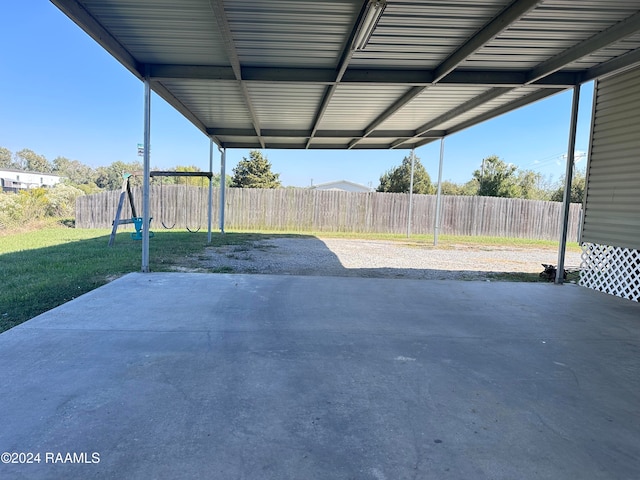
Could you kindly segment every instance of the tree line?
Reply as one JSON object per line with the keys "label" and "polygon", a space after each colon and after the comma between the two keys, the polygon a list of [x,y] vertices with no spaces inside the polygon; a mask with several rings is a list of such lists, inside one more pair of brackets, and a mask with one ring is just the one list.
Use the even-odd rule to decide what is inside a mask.
{"label": "tree line", "polygon": [[[442,182],[441,190],[443,195],[484,196],[531,199],[536,200],[563,201],[564,182],[563,178],[555,184],[545,179],[540,173],[529,170],[520,170],[515,166],[506,162],[494,155],[483,159],[481,168],[474,171],[470,180],[460,185],[447,180]],[[282,188],[278,174],[271,171],[272,165],[258,150],[250,150],[248,159],[244,156],[233,171],[233,175],[230,186],[240,188]],[[395,167],[381,175],[377,192],[409,193],[411,180],[411,156],[406,156],[399,166]],[[413,192],[420,194],[435,194],[437,188],[419,159],[413,152],[414,160]],[[574,174],[571,189],[571,203],[582,203],[586,180],[585,170],[577,170]]]}
{"label": "tree line", "polygon": [[[141,162],[129,162],[115,161],[109,165],[94,168],[79,161],[60,156],[50,161],[46,157],[26,148],[14,153],[4,147],[0,147],[0,168],[14,169],[27,171],[53,174],[61,177],[61,183],[77,188],[86,194],[96,193],[105,190],[116,190],[121,188],[124,173],[139,173],[143,171],[143,166]],[[202,182],[196,177],[185,178],[175,177],[159,177],[163,184],[188,183],[196,186]],[[199,167],[192,165],[178,165],[169,169],[170,171],[197,172],[201,171]],[[141,175],[132,176],[131,182],[135,185],[142,185]],[[213,179],[214,186],[219,186],[220,176],[214,174]],[[227,177],[226,182],[228,186],[231,182],[231,177]],[[159,170],[157,167],[152,170]]]}
{"label": "tree line", "polygon": [[[494,155],[483,159],[481,168],[474,171],[469,181],[459,184],[449,181],[442,181],[441,191],[445,195],[472,195],[562,201],[564,183],[563,179],[554,184],[544,179],[540,173],[529,170],[521,170]],[[117,160],[110,165],[93,168],[78,161],[59,156],[51,161],[27,148],[13,154],[8,148],[0,147],[0,168],[9,168],[55,174],[62,177],[62,183],[76,188],[87,194],[105,190],[115,190],[121,188],[123,172],[142,172],[142,162],[127,163]],[[225,185],[238,188],[282,188],[278,173],[272,172],[272,164],[257,150],[251,150],[248,158],[244,157],[233,170],[233,175],[225,178]],[[406,156],[399,165],[381,175],[377,192],[407,193],[410,187],[411,156]],[[437,188],[419,159],[415,155],[413,193],[434,194]],[[571,201],[581,203],[583,198],[585,185],[585,170],[577,170],[572,183]],[[177,177],[161,177],[154,180],[167,184],[179,184],[204,185],[204,181],[196,177],[185,178]],[[169,169],[173,171],[196,172],[202,171],[195,165],[179,165]],[[220,176],[214,174],[213,185],[220,186]],[[131,178],[134,184],[142,184],[141,176]]]}
{"label": "tree line", "polygon": [[[474,171],[470,180],[460,185],[447,180],[442,182],[441,191],[443,195],[483,196],[530,199],[535,200],[563,201],[564,178],[554,184],[545,179],[540,173],[529,170],[520,170],[515,166],[506,162],[494,155],[483,159],[481,168]],[[250,150],[248,159],[244,156],[234,171],[230,186],[240,188],[282,188],[278,174],[271,171],[271,164],[258,150]],[[411,156],[406,156],[399,166],[395,167],[381,175],[377,192],[409,193],[411,180]],[[417,156],[412,152],[414,159],[413,193],[422,194],[435,194],[437,185],[432,182],[429,175]],[[585,170],[577,170],[574,174],[571,189],[571,203],[582,203],[586,180]]]}
{"label": "tree line", "polygon": [[[11,169],[32,172],[47,173],[62,177],[60,183],[51,188],[34,188],[19,191],[17,195],[12,193],[0,192],[0,230],[13,229],[49,218],[73,219],[75,215],[75,203],[79,196],[96,193],[107,190],[119,190],[122,185],[124,173],[139,173],[129,178],[131,183],[135,187],[142,185],[142,163],[116,161],[107,166],[94,168],[79,161],[60,156],[50,161],[44,156],[26,148],[14,153],[4,147],[0,147],[0,169]],[[208,179],[195,177],[154,177],[153,181],[168,184],[208,185]],[[179,165],[170,169],[171,171],[200,172],[199,167],[191,165]],[[220,186],[220,175],[213,175],[213,186]],[[226,185],[231,185],[231,176],[225,178]]]}
{"label": "tree line", "polygon": [[[540,173],[529,170],[520,170],[515,165],[507,163],[495,155],[483,159],[481,168],[474,171],[470,180],[464,183],[459,184],[449,181],[442,181],[441,191],[443,195],[483,196],[555,201],[563,201],[564,177],[554,184],[546,180]],[[406,193],[410,191],[411,166],[412,160],[411,156],[406,156],[400,165],[389,170],[380,177],[377,192]],[[424,194],[436,194],[437,184],[432,183],[431,178],[417,156],[414,156],[414,170],[413,193]],[[586,181],[586,174],[584,169],[575,171],[571,189],[571,203],[582,203]]]}

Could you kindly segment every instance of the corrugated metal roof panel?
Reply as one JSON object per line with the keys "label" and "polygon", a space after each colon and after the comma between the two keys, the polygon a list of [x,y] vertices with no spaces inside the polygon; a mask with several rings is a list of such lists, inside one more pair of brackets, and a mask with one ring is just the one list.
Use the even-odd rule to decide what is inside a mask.
{"label": "corrugated metal roof panel", "polygon": [[[203,130],[216,129],[215,140],[226,146],[295,145],[287,135],[294,135],[298,144],[311,148],[344,147],[365,148],[420,144],[426,138],[406,138],[406,133],[425,129],[454,131],[559,90],[536,91],[537,87],[516,88],[526,82],[559,72],[548,84],[568,88],[578,79],[606,75],[633,65],[640,47],[640,0],[617,2],[605,0],[488,0],[390,1],[365,49],[352,52],[349,45],[365,0],[273,0],[134,0],[52,0],[139,78],[151,71],[153,88]],[[581,58],[562,54],[598,35],[606,40],[580,52]],[[623,22],[631,27],[620,35],[603,33]],[[542,67],[553,58],[565,60],[546,69]],[[433,77],[438,84],[419,92]],[[256,129],[276,137],[256,137]],[[316,131],[325,139],[306,138]],[[392,142],[386,137],[393,132],[399,136]],[[335,138],[328,137],[330,129],[338,131]],[[441,126],[432,124],[440,116]],[[155,64],[146,71],[145,63]],[[477,35],[488,30],[489,36]],[[358,138],[365,133],[371,138]]]}
{"label": "corrugated metal roof panel", "polygon": [[351,65],[360,68],[377,66],[392,67],[410,67],[434,68],[468,38],[490,21],[492,17],[509,4],[510,0],[483,0],[471,2],[467,1],[435,2],[390,2],[387,7],[366,49],[353,54]]}
{"label": "corrugated metal roof panel", "polygon": [[317,85],[301,85],[289,84],[285,90],[281,84],[260,84],[252,83],[247,86],[261,125],[274,129],[312,129],[315,114],[327,88]]}
{"label": "corrugated metal roof panel", "polygon": [[353,149],[387,149],[398,139],[394,138],[368,138],[370,137],[362,139]]}
{"label": "corrugated metal roof panel", "polygon": [[314,137],[311,142],[311,148],[330,149],[348,149],[350,141],[343,138],[322,138]]}
{"label": "corrugated metal roof panel", "polygon": [[437,84],[428,88],[379,127],[382,130],[405,129],[415,129],[454,108],[490,89],[490,87],[482,86],[467,86],[463,85],[459,86]]}
{"label": "corrugated metal roof panel", "polygon": [[306,139],[297,138],[289,137],[265,137],[265,148],[284,149],[304,149],[306,144]]}
{"label": "corrugated metal roof panel", "polygon": [[621,2],[614,2],[603,0],[570,1],[564,0],[545,0],[539,7],[529,12],[464,62],[461,66],[465,68],[499,68],[530,69],[569,48],[595,35],[635,13],[640,7],[640,2],[636,0]]}
{"label": "corrugated metal roof panel", "polygon": [[171,0],[140,0],[124,2],[116,2],[105,0],[84,0],[83,4],[100,23],[104,25],[140,63],[160,63],[204,65],[226,65],[228,60],[222,39],[216,30],[211,28],[215,21],[210,5],[206,0],[182,0],[178,2]]}
{"label": "corrugated metal roof panel", "polygon": [[[257,136],[243,136],[225,135],[221,135],[217,137],[221,142],[228,145],[230,144],[234,144],[238,145],[241,144],[254,145],[259,143],[259,140]],[[248,148],[253,148],[251,147],[245,147]]]}
{"label": "corrugated metal roof panel", "polygon": [[252,128],[251,116],[248,111],[238,83],[234,81],[216,82],[204,80],[171,80],[162,83],[168,89],[189,109],[200,118],[205,125],[210,128]]}
{"label": "corrugated metal roof panel", "polygon": [[346,1],[322,0],[307,2],[288,0],[265,1],[261,0],[225,0],[224,5],[240,61],[244,64],[254,66],[286,66],[290,67],[313,66],[318,67],[335,65],[339,59],[345,44],[345,37],[349,34],[362,3],[357,0]]}
{"label": "corrugated metal roof panel", "polygon": [[337,89],[324,115],[319,128],[324,129],[345,129],[349,130],[364,129],[396,101],[400,97],[410,89],[408,87],[392,85],[369,86],[365,85],[341,85]]}
{"label": "corrugated metal roof panel", "polygon": [[640,48],[640,33],[629,36],[621,41],[582,58],[575,62],[571,63],[566,66],[566,69],[580,70],[592,67],[608,60],[633,51]]}

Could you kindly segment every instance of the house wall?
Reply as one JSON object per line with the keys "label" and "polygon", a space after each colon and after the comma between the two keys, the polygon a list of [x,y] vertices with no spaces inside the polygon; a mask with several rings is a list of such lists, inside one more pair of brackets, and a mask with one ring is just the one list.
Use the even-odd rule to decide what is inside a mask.
{"label": "house wall", "polygon": [[584,254],[581,283],[591,288],[640,302],[640,68],[635,68],[597,81],[595,88],[591,138],[585,197],[582,236]]}
{"label": "house wall", "polygon": [[2,186],[4,190],[16,190],[43,187],[52,187],[60,182],[61,177],[51,174],[10,169],[0,170],[1,187]]}

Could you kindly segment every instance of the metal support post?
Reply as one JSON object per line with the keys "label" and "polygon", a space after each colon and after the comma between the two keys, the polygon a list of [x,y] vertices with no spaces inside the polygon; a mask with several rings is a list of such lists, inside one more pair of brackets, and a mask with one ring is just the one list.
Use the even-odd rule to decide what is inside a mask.
{"label": "metal support post", "polygon": [[435,223],[434,226],[434,246],[437,246],[440,226],[441,202],[441,196],[442,174],[443,167],[444,147],[444,137],[441,138],[440,153],[439,164],[438,181],[436,201]]}
{"label": "metal support post", "polygon": [[574,158],[578,113],[580,90],[580,85],[573,87],[573,94],[571,120],[569,136],[567,159],[563,200],[563,214],[561,228],[561,235],[558,253],[558,259],[556,271],[555,284],[561,284],[564,282],[564,268],[566,248],[566,244],[568,232],[568,224],[571,196],[571,188],[573,176],[574,164]]}
{"label": "metal support post", "polygon": [[209,166],[209,172],[211,175],[209,178],[208,201],[208,233],[207,240],[210,244],[212,240],[212,207],[213,193],[212,189],[213,177],[212,173],[213,163],[213,141],[214,140],[210,139]]}
{"label": "metal support post", "polygon": [[411,151],[411,169],[410,178],[409,201],[408,211],[407,228],[407,237],[408,239],[411,235],[412,211],[413,197],[414,172],[415,162],[415,152],[413,148]]}
{"label": "metal support post", "polygon": [[144,150],[143,155],[143,205],[142,238],[142,266],[141,270],[145,273],[149,272],[149,247],[150,197],[150,128],[151,106],[151,93],[148,67],[146,67],[144,82],[144,133],[143,146]]}
{"label": "metal support post", "polygon": [[226,148],[221,149],[221,157],[220,180],[220,195],[219,218],[219,224],[220,232],[224,233],[225,202],[226,176]]}

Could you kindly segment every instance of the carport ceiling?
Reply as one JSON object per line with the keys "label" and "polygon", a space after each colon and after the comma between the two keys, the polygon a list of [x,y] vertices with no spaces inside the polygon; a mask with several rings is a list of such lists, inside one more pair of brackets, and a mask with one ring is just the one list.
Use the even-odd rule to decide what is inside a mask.
{"label": "carport ceiling", "polygon": [[58,7],[139,78],[149,77],[151,88],[223,148],[368,149],[413,148],[577,85],[640,62],[640,0],[491,0],[387,1],[370,37],[358,34],[379,5],[361,0],[52,0]]}

